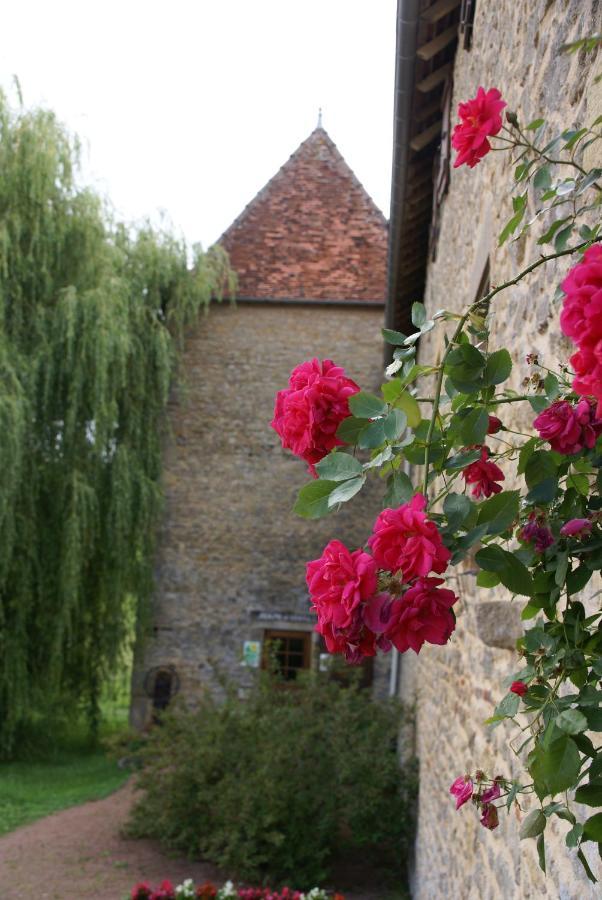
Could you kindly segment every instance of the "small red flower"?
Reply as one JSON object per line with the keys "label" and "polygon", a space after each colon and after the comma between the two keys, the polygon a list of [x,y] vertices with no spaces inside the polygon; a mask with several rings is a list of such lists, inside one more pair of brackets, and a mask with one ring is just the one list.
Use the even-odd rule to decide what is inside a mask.
{"label": "small red flower", "polygon": [[519,680],[512,683],[510,687],[510,691],[522,697],[526,694],[528,690],[528,686],[524,682]]}
{"label": "small red flower", "polygon": [[456,167],[466,163],[471,169],[492,149],[487,137],[496,135],[502,127],[501,111],[507,104],[502,100],[500,91],[495,88],[485,91],[483,87],[479,87],[475,97],[458,105],[458,114],[461,121],[455,126],[452,136],[452,146],[459,151],[453,166]]}
{"label": "small red flower", "polygon": [[149,882],[140,882],[133,887],[131,893],[131,900],[150,900],[152,893],[152,889]]}
{"label": "small red flower", "polygon": [[502,488],[497,482],[505,480],[504,472],[494,463],[487,461],[491,451],[485,446],[481,446],[481,452],[480,459],[466,467],[462,473],[467,484],[473,485],[471,493],[477,499],[484,497],[489,497],[493,494],[501,492]]}
{"label": "small red flower", "polygon": [[503,427],[501,420],[497,417],[491,414],[488,418],[488,423],[487,434],[493,435],[500,431]]}

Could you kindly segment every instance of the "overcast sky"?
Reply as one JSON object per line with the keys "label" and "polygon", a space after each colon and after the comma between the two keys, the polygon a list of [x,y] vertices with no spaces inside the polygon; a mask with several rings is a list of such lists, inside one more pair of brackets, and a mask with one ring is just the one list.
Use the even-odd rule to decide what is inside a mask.
{"label": "overcast sky", "polygon": [[157,221],[161,209],[190,242],[212,243],[314,128],[322,105],[324,127],[379,207],[388,215],[391,168],[396,0],[21,0],[3,5],[0,35],[0,84],[11,92],[12,75],[18,75],[26,106],[42,104],[53,109],[64,123],[82,138],[85,177],[110,198],[119,216],[130,221],[150,216]]}

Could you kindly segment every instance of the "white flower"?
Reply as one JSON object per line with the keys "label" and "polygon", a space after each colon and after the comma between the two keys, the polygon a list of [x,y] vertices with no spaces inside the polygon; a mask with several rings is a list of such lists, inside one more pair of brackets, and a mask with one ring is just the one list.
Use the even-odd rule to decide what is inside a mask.
{"label": "white flower", "polygon": [[236,900],[237,896],[237,893],[234,887],[233,882],[229,880],[222,887],[217,894],[217,900]]}
{"label": "white flower", "polygon": [[175,888],[175,895],[178,900],[194,900],[195,894],[195,888],[193,880],[189,878]]}

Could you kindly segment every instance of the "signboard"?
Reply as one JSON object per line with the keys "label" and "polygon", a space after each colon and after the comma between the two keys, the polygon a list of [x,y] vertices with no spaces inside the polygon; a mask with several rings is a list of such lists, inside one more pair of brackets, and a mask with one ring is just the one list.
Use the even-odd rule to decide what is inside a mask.
{"label": "signboard", "polygon": [[250,667],[257,668],[260,666],[261,656],[261,641],[244,641],[243,646],[243,655],[242,664]]}

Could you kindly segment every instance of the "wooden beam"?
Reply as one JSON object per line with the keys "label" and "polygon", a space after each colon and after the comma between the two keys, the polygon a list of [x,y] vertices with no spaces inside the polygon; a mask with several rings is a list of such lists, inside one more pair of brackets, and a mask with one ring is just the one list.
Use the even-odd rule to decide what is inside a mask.
{"label": "wooden beam", "polygon": [[411,149],[417,152],[423,149],[430,144],[433,140],[439,136],[442,126],[442,121],[438,120],[422,132],[411,139],[410,144]]}
{"label": "wooden beam", "polygon": [[427,93],[431,91],[442,83],[450,72],[452,68],[452,63],[450,61],[433,72],[417,84],[417,90],[423,93]]}
{"label": "wooden beam", "polygon": [[441,115],[441,102],[439,98],[426,104],[421,108],[417,109],[413,117],[415,121],[420,122],[432,115],[437,114]]}
{"label": "wooden beam", "polygon": [[455,24],[446,29],[434,38],[417,49],[416,54],[418,58],[427,61],[433,58],[438,53],[456,39],[458,32],[458,26]]}
{"label": "wooden beam", "polygon": [[400,271],[404,277],[410,274],[426,268],[426,254],[422,255],[417,253],[412,259],[400,265]]}
{"label": "wooden beam", "polygon": [[421,189],[421,190],[409,195],[407,201],[408,206],[412,208],[419,206],[424,199],[432,197],[433,189],[432,184],[428,184]]}
{"label": "wooden beam", "polygon": [[421,15],[421,20],[427,23],[432,24],[438,21],[444,16],[459,6],[460,6],[461,0],[438,0],[434,4],[424,11]]}

